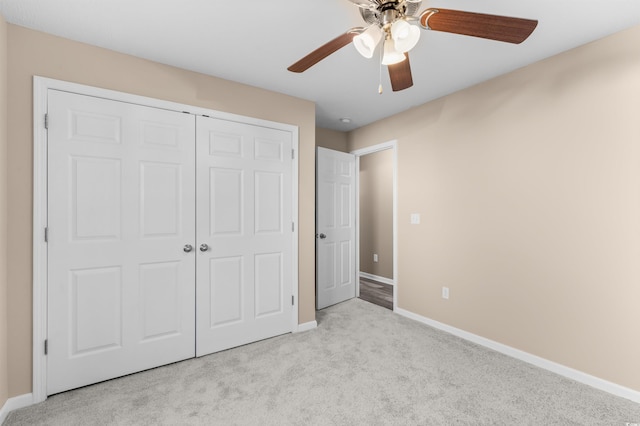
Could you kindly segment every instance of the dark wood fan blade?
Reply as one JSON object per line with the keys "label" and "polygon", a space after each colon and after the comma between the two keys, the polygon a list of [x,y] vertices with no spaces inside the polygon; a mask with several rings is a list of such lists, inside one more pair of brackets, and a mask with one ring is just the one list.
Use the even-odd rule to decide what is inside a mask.
{"label": "dark wood fan blade", "polygon": [[445,9],[427,9],[420,14],[420,24],[425,28],[439,31],[459,34],[518,44],[526,40],[536,27],[539,21],[525,19],[492,15]]}
{"label": "dark wood fan blade", "polygon": [[301,73],[343,47],[352,42],[353,38],[364,30],[361,28],[354,28],[330,41],[312,52],[287,68],[291,72]]}
{"label": "dark wood fan blade", "polygon": [[388,67],[391,84],[393,92],[400,91],[408,88],[413,85],[412,75],[410,66],[409,57],[408,53],[405,53],[405,60],[396,64],[390,65]]}

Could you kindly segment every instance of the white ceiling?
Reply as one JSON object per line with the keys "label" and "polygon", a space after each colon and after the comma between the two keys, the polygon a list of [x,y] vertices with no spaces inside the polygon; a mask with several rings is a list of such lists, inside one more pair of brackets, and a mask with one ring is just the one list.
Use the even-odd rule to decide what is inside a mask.
{"label": "white ceiling", "polygon": [[[301,74],[290,73],[286,68],[306,54],[352,27],[364,25],[356,6],[346,0],[257,0],[235,1],[208,0],[0,0],[0,10],[7,22],[159,62],[307,99],[316,102],[317,126],[345,131],[353,129],[556,54],[640,23],[640,0],[520,0],[424,0],[421,8],[438,7],[539,20],[538,26],[530,38],[520,45],[516,45],[433,31],[423,31],[420,43],[410,52],[414,86],[401,92],[391,92],[387,69],[382,70],[384,94],[378,95],[379,64],[376,59],[363,59],[352,46],[347,46]],[[350,124],[340,123],[340,117],[352,118]]]}

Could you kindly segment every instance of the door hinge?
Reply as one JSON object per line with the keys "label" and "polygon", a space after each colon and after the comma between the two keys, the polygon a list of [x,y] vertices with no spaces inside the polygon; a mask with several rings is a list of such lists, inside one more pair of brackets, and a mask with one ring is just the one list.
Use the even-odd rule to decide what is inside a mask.
{"label": "door hinge", "polygon": [[292,232],[295,232],[295,222],[292,222]]}
{"label": "door hinge", "polygon": [[294,297],[293,294],[291,298],[292,304],[293,307],[295,305],[294,301]]}
{"label": "door hinge", "polygon": [[295,150],[293,149],[292,148],[291,153],[292,159],[295,159]]}
{"label": "door hinge", "polygon": [[44,241],[47,242],[48,242],[48,227],[45,227],[44,230]]}
{"label": "door hinge", "polygon": [[44,342],[44,354],[47,355],[48,355],[48,340],[47,338]]}
{"label": "door hinge", "polygon": [[45,129],[48,129],[49,124],[48,113],[46,113],[44,117],[44,125]]}

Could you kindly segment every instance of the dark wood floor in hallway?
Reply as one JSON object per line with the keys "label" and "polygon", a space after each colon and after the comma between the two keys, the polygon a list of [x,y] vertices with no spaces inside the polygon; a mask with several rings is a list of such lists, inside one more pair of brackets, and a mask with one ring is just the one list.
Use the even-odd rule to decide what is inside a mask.
{"label": "dark wood floor in hallway", "polygon": [[360,280],[360,294],[359,298],[361,299],[388,309],[393,310],[393,286],[388,284],[361,277]]}

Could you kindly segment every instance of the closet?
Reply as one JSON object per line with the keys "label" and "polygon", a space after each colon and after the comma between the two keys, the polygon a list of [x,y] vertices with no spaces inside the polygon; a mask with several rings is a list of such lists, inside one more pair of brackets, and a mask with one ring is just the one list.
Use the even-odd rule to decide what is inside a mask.
{"label": "closet", "polygon": [[292,331],[294,235],[293,132],[279,128],[205,116],[50,89],[47,95],[47,395],[197,356],[219,351]]}

